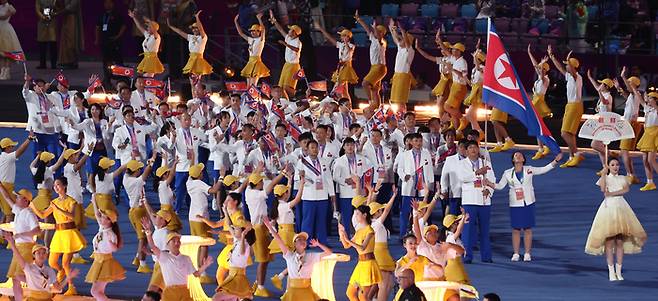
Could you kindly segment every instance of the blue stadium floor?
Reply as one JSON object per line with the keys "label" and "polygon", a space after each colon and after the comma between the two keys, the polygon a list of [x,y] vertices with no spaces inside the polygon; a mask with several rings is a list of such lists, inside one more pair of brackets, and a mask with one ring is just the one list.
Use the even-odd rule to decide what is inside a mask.
{"label": "blue stadium floor", "polygon": [[[475,254],[476,261],[466,267],[472,281],[480,293],[497,292],[505,301],[528,300],[656,300],[658,293],[658,244],[654,234],[658,232],[658,210],[655,205],[658,198],[658,192],[639,192],[639,186],[634,186],[626,197],[641,221],[649,237],[642,254],[624,257],[624,282],[608,282],[605,258],[586,255],[583,251],[591,222],[603,196],[594,184],[596,180],[595,171],[600,168],[597,158],[590,154],[580,169],[557,169],[549,174],[535,178],[536,194],[539,200],[537,204],[537,223],[531,263],[509,261],[512,252],[507,195],[506,191],[496,193],[493,200],[492,227],[491,235],[494,255],[494,264],[484,264],[478,261],[479,255]],[[112,298],[125,299],[138,299],[146,288],[150,275],[137,274],[130,264],[136,250],[136,239],[127,220],[127,203],[120,204],[121,226],[125,243],[124,247],[115,255],[128,271],[126,281],[108,285],[107,292]],[[335,293],[339,300],[347,300],[344,294],[349,277],[356,261],[337,264],[334,275]],[[31,175],[28,170],[29,153],[18,161],[16,187],[21,188],[31,186]],[[510,166],[508,153],[492,155],[494,168],[498,176]],[[81,294],[89,295],[90,285],[84,282],[84,277],[90,265],[77,265],[84,272],[75,282]],[[21,142],[27,134],[21,129],[0,129],[0,137],[8,136]],[[0,273],[4,274],[11,258],[10,251],[2,249],[0,253]],[[398,258],[405,252],[394,236],[390,248],[393,258]],[[268,268],[268,277],[284,268],[283,260],[279,256]],[[98,229],[94,221],[89,221],[89,227],[83,233],[90,240]],[[335,252],[345,252],[334,237],[329,241]],[[250,281],[255,281],[256,265],[247,268]],[[216,257],[222,246],[219,244],[210,248],[210,254]],[[643,176],[641,162],[636,157],[636,169]],[[215,285],[208,285],[204,288],[209,295],[214,291]],[[85,258],[89,257],[91,250],[89,246],[82,254]],[[150,192],[149,201],[157,203],[155,194]],[[266,287],[280,296],[269,281]],[[533,163],[537,165],[547,164],[548,159]],[[216,264],[208,272],[214,276]],[[185,225],[184,233],[189,233],[188,225]],[[437,211],[435,220],[441,217]]]}

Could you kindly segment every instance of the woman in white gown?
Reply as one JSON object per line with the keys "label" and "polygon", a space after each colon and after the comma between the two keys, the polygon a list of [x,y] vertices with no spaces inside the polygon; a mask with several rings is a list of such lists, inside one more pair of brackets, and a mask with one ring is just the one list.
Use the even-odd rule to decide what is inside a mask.
{"label": "woman in white gown", "polygon": [[[13,27],[9,22],[11,17],[16,13],[16,9],[12,5],[8,3],[8,0],[0,0],[0,54],[22,52],[21,46]],[[0,63],[0,80],[6,80],[10,79],[10,70],[9,66],[11,59],[5,56],[3,60]]]}
{"label": "woman in white gown", "polygon": [[629,181],[627,177],[618,174],[620,166],[618,159],[609,159],[608,165],[603,168],[601,177],[596,184],[600,187],[605,197],[596,214],[586,242],[585,253],[592,255],[606,255],[610,281],[623,280],[621,269],[624,254],[633,254],[640,253],[643,246],[647,239],[647,235],[633,211],[624,198],[623,195],[629,191]]}

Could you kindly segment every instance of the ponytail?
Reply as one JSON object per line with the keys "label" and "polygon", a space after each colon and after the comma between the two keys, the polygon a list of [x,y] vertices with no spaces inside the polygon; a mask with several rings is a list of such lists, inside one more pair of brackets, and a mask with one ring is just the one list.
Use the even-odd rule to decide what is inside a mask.
{"label": "ponytail", "polygon": [[43,182],[45,178],[46,163],[40,160],[37,163],[37,169],[33,176],[34,182],[38,184],[43,183]]}

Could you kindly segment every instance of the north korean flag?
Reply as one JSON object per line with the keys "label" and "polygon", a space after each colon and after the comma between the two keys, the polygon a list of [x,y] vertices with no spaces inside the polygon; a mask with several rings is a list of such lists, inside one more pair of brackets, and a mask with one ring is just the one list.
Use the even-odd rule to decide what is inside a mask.
{"label": "north korean flag", "polygon": [[262,84],[261,82],[260,92],[268,97],[268,98],[271,97],[271,86],[268,84],[263,82]]}
{"label": "north korean flag", "polygon": [[490,18],[489,20],[486,62],[484,70],[483,95],[483,102],[511,115],[520,121],[528,130],[528,134],[537,137],[555,153],[560,153],[559,146],[530,101],[521,81],[500,38],[497,34]]}
{"label": "north korean flag", "polygon": [[130,77],[130,78],[134,77],[135,73],[135,72],[134,68],[127,67],[115,65],[110,66],[110,68],[113,75],[116,76]]}
{"label": "north korean flag", "polygon": [[227,91],[236,91],[240,92],[242,91],[246,91],[248,87],[246,82],[227,82],[225,83]]}
{"label": "north korean flag", "polygon": [[148,78],[144,79],[144,84],[145,88],[162,88],[165,86],[165,82],[160,80],[158,80],[151,78]]}
{"label": "north korean flag", "polygon": [[301,68],[295,73],[294,78],[299,79],[305,78],[306,76],[305,77],[305,72],[303,68]]}

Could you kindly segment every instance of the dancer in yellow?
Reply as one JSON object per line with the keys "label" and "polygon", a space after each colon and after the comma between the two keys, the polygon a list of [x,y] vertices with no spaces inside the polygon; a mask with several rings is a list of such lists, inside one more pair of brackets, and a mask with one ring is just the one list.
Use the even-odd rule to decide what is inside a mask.
{"label": "dancer in yellow", "polygon": [[[163,165],[156,170],[155,174],[158,180],[158,193],[160,204],[160,211],[167,211],[171,217],[171,219],[167,224],[167,229],[178,233],[183,227],[179,217],[173,209],[173,205],[172,204],[175,199],[174,194],[171,188],[171,184],[175,177],[175,167],[178,162],[178,157],[172,161],[171,166]],[[168,162],[165,155],[162,162]]]}
{"label": "dancer in yellow", "polygon": [[[462,214],[458,216],[452,215],[446,215],[443,220],[443,225],[446,229],[446,242],[457,249],[464,249],[462,241],[460,237],[465,224],[469,222],[469,215],[462,210]],[[445,268],[446,277],[450,279],[450,281],[458,282],[464,284],[471,284],[467,273],[463,265],[462,258],[462,254],[456,253],[451,253],[446,257],[447,261]]]}
{"label": "dancer in yellow", "polygon": [[[39,210],[45,210],[50,205],[50,201],[53,199],[52,194],[53,190],[54,176],[55,169],[51,166],[47,166],[55,157],[55,155],[44,150],[37,155],[30,165],[30,169],[33,175],[33,179],[37,186],[37,196],[32,200],[36,205]],[[44,244],[49,246],[54,232],[53,230],[45,230],[43,236]],[[54,216],[49,216],[45,221],[48,223],[54,223]]]}
{"label": "dancer in yellow", "polygon": [[246,65],[241,71],[241,76],[247,79],[247,86],[257,86],[260,78],[270,76],[270,71],[262,61],[261,57],[265,42],[266,39],[265,30],[262,20],[263,13],[258,13],[256,16],[258,20],[259,24],[253,24],[249,30],[251,36],[247,36],[239,25],[238,20],[239,15],[235,16],[234,21],[235,27],[238,33],[248,44],[249,59]]}
{"label": "dancer in yellow", "polygon": [[605,251],[610,281],[625,280],[622,276],[622,263],[624,254],[635,254],[640,253],[647,239],[647,235],[632,209],[623,197],[629,190],[630,183],[627,177],[619,174],[620,165],[618,159],[613,158],[603,168],[601,177],[596,183],[600,188],[605,197],[594,218],[585,247],[585,253],[592,255],[602,255]]}
{"label": "dancer in yellow", "polygon": [[[51,201],[50,206],[43,211],[36,208],[35,204],[31,202],[30,207],[39,218],[43,219],[52,214],[55,218],[55,232],[50,247],[49,265],[57,271],[57,280],[60,281],[70,274],[71,270],[70,266],[73,255],[84,248],[86,244],[86,240],[76,227],[74,219],[76,208],[76,201],[71,197],[67,195],[67,188],[68,182],[66,178],[62,177],[55,180],[54,185],[54,190],[59,196]],[[77,291],[70,278],[68,289],[64,295],[76,295]],[[62,257],[62,265],[59,264],[60,257]]]}
{"label": "dancer in yellow", "polygon": [[[114,178],[119,176],[126,171],[126,164],[119,167],[112,172],[108,170],[117,163],[107,157],[102,157],[98,162],[95,173],[96,173],[92,186],[94,189],[94,199],[99,210],[111,210],[118,214],[118,211],[114,202],[113,197],[115,193]],[[96,216],[92,202],[85,210],[85,216],[96,220]]]}
{"label": "dancer in yellow", "polygon": [[[155,228],[152,235],[155,245],[162,251],[168,251],[167,242],[167,237],[169,233],[180,233],[175,230],[170,230],[170,225],[173,221],[173,217],[171,212],[162,209],[157,212],[154,211],[146,199],[147,198],[142,198],[140,201],[148,213],[148,218],[145,222],[143,218],[142,223],[150,221],[150,222]],[[165,286],[161,268],[155,257],[153,257],[155,263],[152,275],[149,282],[148,291],[162,292]]]}
{"label": "dancer in yellow", "polygon": [[642,128],[642,124],[638,122],[640,103],[642,99],[642,95],[639,91],[638,88],[641,82],[639,78],[635,76],[627,77],[626,68],[625,65],[621,71],[620,75],[627,90],[623,90],[620,86],[617,81],[615,81],[618,92],[627,97],[625,103],[623,116],[625,120],[629,122],[633,128],[635,134],[635,138],[625,139],[620,142],[620,147],[622,159],[627,175],[631,180],[631,184],[639,184],[640,180],[635,175],[632,159],[629,152],[634,150]]}
{"label": "dancer in yellow", "polygon": [[137,72],[141,73],[146,77],[152,77],[156,74],[164,73],[164,67],[158,57],[158,53],[160,48],[161,38],[160,34],[158,32],[159,28],[159,24],[145,17],[144,18],[145,28],[141,21],[137,19],[134,11],[129,10],[128,14],[133,20],[135,25],[144,36],[144,40],[142,44],[143,52],[143,58],[137,67]]}
{"label": "dancer in yellow", "polygon": [[140,198],[143,196],[145,183],[152,169],[152,165],[158,152],[153,152],[154,156],[148,160],[147,166],[142,170],[144,164],[134,159],[127,162],[126,165],[127,171],[124,176],[123,180],[123,184],[129,199],[129,219],[137,236],[138,244],[136,255],[132,262],[132,266],[138,266],[137,273],[151,273],[152,271],[146,263],[146,256],[145,247],[147,244],[146,237],[143,230],[141,220],[147,213],[146,209],[140,204]]}
{"label": "dancer in yellow", "polygon": [[653,180],[653,174],[658,171],[658,163],[656,160],[656,154],[658,150],[658,92],[648,92],[641,101],[645,114],[644,132],[637,144],[637,148],[643,153],[642,156],[647,182],[640,190],[643,191],[647,191],[656,190],[656,185]]}
{"label": "dancer in yellow", "polygon": [[576,137],[584,109],[582,98],[582,93],[583,81],[582,76],[578,73],[579,61],[575,58],[571,58],[571,52],[568,54],[565,61],[561,63],[554,55],[550,43],[547,49],[548,55],[558,71],[565,76],[566,82],[566,89],[567,103],[562,122],[561,134],[568,146],[570,155],[569,160],[560,166],[561,168],[578,166],[583,159],[584,161],[584,156],[578,152]]}
{"label": "dancer in yellow", "polygon": [[[398,110],[405,111],[409,96],[411,87],[416,84],[415,80],[410,71],[411,66],[415,53],[413,47],[414,37],[402,28],[394,24],[393,18],[389,20],[389,30],[394,42],[398,48],[395,60],[394,74],[392,80],[390,101],[398,105],[399,106]],[[400,30],[400,34],[398,34],[398,27]]]}
{"label": "dancer in yellow", "polygon": [[359,255],[358,262],[350,278],[346,293],[347,296],[350,301],[363,301],[371,299],[373,291],[380,282],[382,277],[374,254],[375,244],[375,234],[373,228],[371,227],[372,219],[370,212],[370,207],[363,205],[358,207],[355,213],[355,219],[358,229],[352,239],[349,239],[344,226],[340,222],[338,225],[340,241],[346,249],[352,247],[356,249]]}
{"label": "dancer in yellow", "polygon": [[[465,46],[461,43],[456,43],[450,47],[451,57],[450,62],[447,66],[452,75],[452,82],[448,96],[448,97],[444,104],[444,110],[450,114],[453,128],[461,127],[460,123],[462,118],[461,106],[467,94],[468,67],[467,63],[462,54],[465,50]],[[439,41],[439,45],[443,51],[448,51],[447,48],[440,39],[440,35],[437,35]]]}
{"label": "dancer in yellow", "polygon": [[189,58],[186,64],[183,68],[183,74],[192,74],[200,76],[211,74],[213,70],[212,66],[205,60],[203,56],[208,38],[200,19],[201,9],[195,15],[195,23],[189,26],[193,34],[188,34],[170,24],[167,18],[167,25],[175,32],[188,41]]}
{"label": "dancer in yellow", "polygon": [[[598,113],[608,112],[612,111],[613,105],[613,98],[609,90],[615,85],[612,79],[606,78],[597,82],[592,76],[590,70],[587,70],[587,76],[590,82],[597,92],[599,97],[596,105],[595,110]],[[597,152],[602,165],[604,167],[606,163],[605,161],[607,156],[606,152],[606,148],[602,141],[595,140],[591,140],[591,148]],[[596,174],[599,176],[601,175],[602,171],[600,171]]]}
{"label": "dancer in yellow", "polygon": [[[548,63],[548,56],[545,56],[541,61],[537,62],[530,49],[530,43],[528,46],[528,55],[534,67],[537,76],[537,80],[534,82],[532,90],[533,94],[532,103],[540,117],[547,118],[552,116],[552,112],[546,103],[545,96],[550,83],[550,79],[548,76],[548,71],[550,70],[550,66]],[[550,149],[542,143],[541,139],[537,139],[538,145],[538,150],[532,158],[534,161],[544,157],[550,153]]]}
{"label": "dancer in yellow", "polygon": [[387,73],[386,60],[386,54],[387,42],[385,38],[387,31],[385,26],[381,25],[377,25],[373,22],[372,27],[364,22],[359,15],[358,10],[356,10],[354,17],[359,24],[363,27],[370,40],[369,52],[371,67],[364,79],[362,85],[365,89],[371,108],[375,109],[380,107],[381,102],[381,98],[380,94],[381,90],[381,82]]}
{"label": "dancer in yellow", "polygon": [[299,38],[302,32],[301,26],[296,25],[288,26],[288,32],[286,32],[276,19],[272,10],[269,11],[270,17],[270,21],[284,38],[284,40],[280,40],[277,42],[285,47],[285,63],[282,69],[278,83],[279,86],[282,87],[289,97],[294,96],[298,78],[295,76],[301,67],[299,63],[301,54],[302,44]]}
{"label": "dancer in yellow", "polygon": [[[425,58],[432,62],[436,63],[439,67],[440,78],[439,81],[433,89],[431,94],[436,97],[436,101],[439,111],[439,118],[443,119],[445,113],[444,106],[445,101],[449,93],[449,89],[452,83],[452,76],[448,66],[450,63],[451,55],[449,50],[452,45],[448,42],[442,42],[440,38],[440,31],[437,31],[435,38],[435,42],[439,48],[442,56],[441,57],[433,56],[428,53],[419,47],[418,42],[416,42],[416,50]],[[444,47],[439,46],[438,43],[442,43]]]}
{"label": "dancer in yellow", "polygon": [[[400,276],[404,270],[411,269],[414,273],[414,278],[415,282],[425,281],[427,273],[434,269],[442,270],[442,267],[436,264],[432,263],[429,259],[424,256],[417,254],[417,247],[418,245],[417,240],[414,234],[408,233],[403,238],[403,245],[406,251],[406,252],[396,263],[395,273],[396,277]],[[398,301],[402,293],[402,288],[400,288],[393,299]]]}
{"label": "dancer in yellow", "polygon": [[109,209],[100,209],[94,197],[93,196],[91,201],[99,228],[98,232],[93,239],[94,260],[84,281],[92,284],[91,289],[91,294],[96,300],[105,301],[109,300],[105,293],[105,289],[108,283],[119,281],[125,279],[125,271],[119,262],[111,255],[122,247],[123,243],[117,220],[118,217],[117,212]]}
{"label": "dancer in yellow", "polygon": [[[472,53],[474,66],[471,72],[471,77],[469,81],[466,77],[466,83],[471,86],[470,94],[464,100],[464,104],[469,106],[466,112],[465,117],[470,124],[472,129],[478,131],[480,134],[480,138],[483,138],[483,132],[478,123],[477,116],[477,111],[482,105],[482,96],[483,72],[486,55],[479,49],[479,41],[478,41],[475,52]],[[463,131],[466,127],[466,123],[461,122],[457,131]]]}
{"label": "dancer in yellow", "polygon": [[[30,144],[30,141],[34,139],[34,134],[30,132],[29,137],[17,148],[15,148],[18,143],[7,137],[0,139],[0,183],[5,189],[11,193],[14,189],[14,185],[16,174],[16,162],[27,149]],[[13,221],[13,214],[8,203],[0,196],[0,208],[3,214],[2,223],[7,223]]]}
{"label": "dancer in yellow", "polygon": [[350,98],[348,90],[349,84],[357,84],[359,79],[355,71],[352,66],[353,55],[356,47],[351,41],[352,37],[352,33],[349,29],[344,29],[339,32],[340,37],[340,41],[338,41],[330,34],[318,23],[314,22],[315,28],[321,32],[324,37],[330,44],[338,49],[338,64],[337,68],[332,75],[332,81],[337,85],[343,85],[343,97]]}
{"label": "dancer in yellow", "polygon": [[[397,188],[393,186],[390,200],[385,204],[381,204],[375,201],[371,201],[368,205],[372,219],[372,227],[374,231],[374,236],[375,244],[374,251],[375,259],[380,269],[382,280],[378,287],[377,300],[387,300],[394,283],[393,274],[395,267],[395,263],[392,258],[388,249],[388,242],[390,234],[388,229],[383,225],[390,212],[397,195]],[[371,193],[370,198],[374,198],[374,193]],[[384,179],[379,178],[379,181],[383,181]]]}

